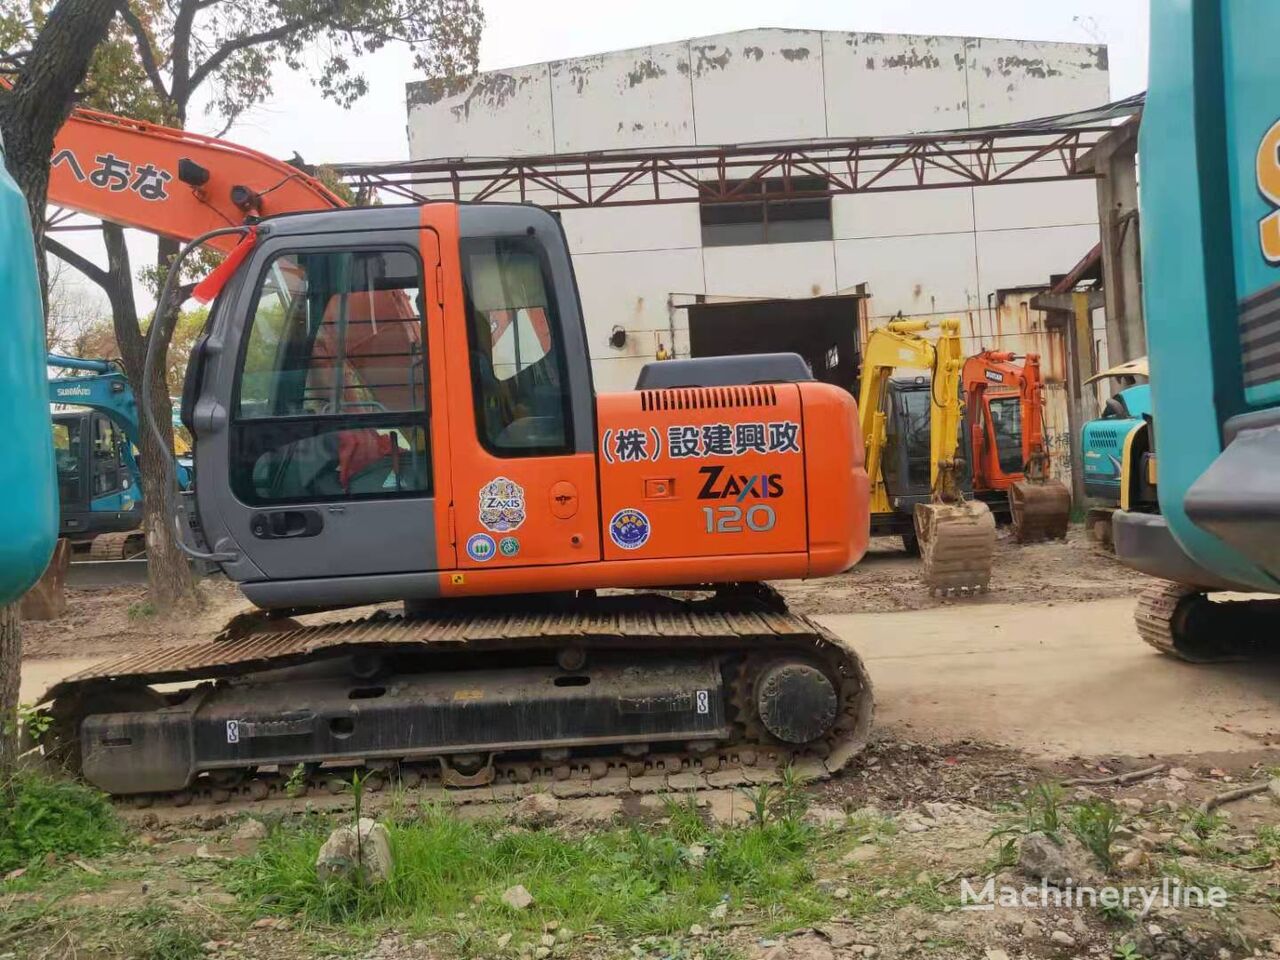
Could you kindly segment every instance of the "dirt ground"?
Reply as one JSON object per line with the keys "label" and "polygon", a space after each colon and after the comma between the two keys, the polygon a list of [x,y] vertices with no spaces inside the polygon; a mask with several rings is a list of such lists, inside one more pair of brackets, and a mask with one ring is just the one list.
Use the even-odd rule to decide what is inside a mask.
{"label": "dirt ground", "polygon": [[1149,580],[1093,547],[1085,538],[1082,527],[1073,526],[1066,541],[1018,545],[1011,540],[1008,527],[999,528],[990,592],[977,598],[947,599],[932,597],[920,586],[918,576],[919,559],[904,552],[899,538],[873,538],[866,556],[853,570],[837,578],[777,584],[795,611],[810,615],[840,613],[918,610],[961,604],[969,607],[987,604],[1059,603],[1135,595]]}

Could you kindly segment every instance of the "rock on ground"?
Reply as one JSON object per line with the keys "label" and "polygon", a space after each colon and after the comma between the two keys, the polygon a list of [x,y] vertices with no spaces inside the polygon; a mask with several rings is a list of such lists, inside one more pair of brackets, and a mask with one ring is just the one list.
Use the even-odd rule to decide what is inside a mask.
{"label": "rock on ground", "polygon": [[238,840],[258,840],[265,839],[268,835],[268,829],[262,821],[251,817],[244,820],[236,830],[234,838]]}
{"label": "rock on ground", "polygon": [[502,894],[501,899],[503,903],[515,910],[525,910],[535,902],[534,898],[523,885],[516,885],[509,888]]}
{"label": "rock on ground", "polygon": [[560,801],[549,793],[534,793],[524,797],[516,803],[513,813],[514,821],[526,827],[545,827],[554,822],[559,815]]}
{"label": "rock on ground", "polygon": [[1065,886],[1068,880],[1078,884],[1090,878],[1093,873],[1086,862],[1084,848],[1072,838],[1065,838],[1061,846],[1044,832],[1034,832],[1023,837],[1019,849],[1019,868],[1032,879],[1042,879],[1055,886]]}
{"label": "rock on ground", "polygon": [[316,861],[317,876],[322,882],[339,877],[362,878],[365,884],[386,882],[392,874],[393,864],[389,836],[385,826],[369,818],[361,818],[357,826],[347,825],[334,830],[319,851]]}

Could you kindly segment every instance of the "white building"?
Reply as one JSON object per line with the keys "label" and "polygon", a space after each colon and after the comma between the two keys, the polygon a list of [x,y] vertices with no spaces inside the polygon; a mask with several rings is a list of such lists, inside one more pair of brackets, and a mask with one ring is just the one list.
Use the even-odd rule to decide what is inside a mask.
{"label": "white building", "polygon": [[[1002,40],[765,29],[742,32],[486,73],[459,86],[408,85],[408,135],[412,159],[499,157],[888,135],[985,126],[1060,114],[1101,105],[1110,99],[1106,47]],[[1095,193],[1091,180],[842,196],[712,207],[695,202],[566,210],[561,214],[574,256],[599,390],[628,389],[661,342],[683,357],[691,353],[690,306],[762,299],[797,300],[852,294],[863,283],[870,300],[828,299],[779,314],[786,329],[813,323],[844,325],[855,337],[859,308],[875,323],[892,316],[961,316],[972,345],[1028,350],[993,323],[999,291],[1045,283],[1050,273],[1066,271],[1098,241]],[[757,346],[768,325],[735,326],[734,315],[695,308],[695,352],[732,352],[733,342],[708,350],[706,344],[742,329],[742,351]]]}

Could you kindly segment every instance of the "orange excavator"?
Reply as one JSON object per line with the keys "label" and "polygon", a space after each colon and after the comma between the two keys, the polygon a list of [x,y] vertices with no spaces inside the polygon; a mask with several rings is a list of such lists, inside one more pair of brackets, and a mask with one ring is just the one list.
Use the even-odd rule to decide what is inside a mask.
{"label": "orange excavator", "polygon": [[[669,361],[648,366],[634,392],[595,394],[578,292],[563,230],[551,213],[526,204],[454,203],[350,208],[303,171],[219,140],[81,110],[66,123],[53,156],[51,203],[185,241],[179,262],[203,244],[228,254],[196,293],[215,302],[188,366],[180,414],[194,439],[195,489],[181,498],[169,482],[165,499],[189,554],[216,564],[260,610],[233,622],[216,640],[123,655],[57,683],[42,700],[50,722],[42,748],[105,791],[146,802],[265,797],[329,784],[361,767],[378,782],[492,788],[538,780],[574,780],[574,789],[677,789],[754,782],[789,763],[814,776],[840,769],[865,743],[872,715],[871,683],[857,654],[816,623],[791,613],[766,580],[837,575],[859,561],[867,545],[869,488],[855,402],[844,390],[811,380],[800,358],[783,355]],[[373,605],[377,613],[308,624],[308,614]],[[180,270],[173,268],[156,309],[168,309]],[[162,365],[152,342],[148,378]]]}
{"label": "orange excavator", "polygon": [[962,378],[970,436],[974,496],[995,505],[1006,498],[1016,542],[1066,538],[1072,498],[1065,484],[1049,478],[1049,458],[1044,431],[1044,387],[1037,353],[1018,358],[1014,353],[985,350],[965,361]]}

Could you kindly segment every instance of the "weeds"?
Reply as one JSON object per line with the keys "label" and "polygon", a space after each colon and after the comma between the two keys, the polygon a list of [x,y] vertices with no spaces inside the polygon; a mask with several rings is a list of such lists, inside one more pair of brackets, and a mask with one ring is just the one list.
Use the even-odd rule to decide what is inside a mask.
{"label": "weeds", "polygon": [[126,928],[135,932],[130,955],[141,960],[195,960],[204,956],[202,943],[205,938],[194,928],[176,919],[172,910],[157,904],[148,904],[124,915],[123,924]]}
{"label": "weeds", "polygon": [[1137,947],[1133,942],[1130,941],[1116,946],[1112,954],[1113,960],[1144,960],[1143,956]]}
{"label": "weeds", "polygon": [[120,826],[105,795],[73,782],[57,780],[22,771],[0,785],[0,874],[31,863],[51,853],[57,855],[97,856],[118,844],[121,838]]}
{"label": "weeds", "polygon": [[[231,886],[245,901],[269,904],[268,911],[324,923],[358,923],[390,920],[422,933],[476,933],[492,929],[540,931],[542,922],[554,918],[576,931],[599,925],[625,935],[669,934],[706,920],[710,910],[724,898],[735,904],[749,903],[780,927],[808,923],[829,915],[830,903],[812,887],[812,859],[819,831],[795,817],[734,828],[708,827],[688,800],[669,802],[670,826],[662,830],[634,826],[569,838],[554,831],[516,832],[497,823],[460,821],[443,810],[428,807],[411,820],[388,825],[397,870],[386,883],[366,888],[347,880],[318,881],[314,868],[315,856],[327,833],[328,822],[315,816],[300,829],[277,829],[252,856],[233,867]],[[522,883],[536,898],[533,909],[516,915],[500,901],[504,889]],[[695,860],[687,852],[694,843],[707,851]]]}
{"label": "weeds", "polygon": [[1076,807],[1071,813],[1071,831],[1092,854],[1107,873],[1113,872],[1115,865],[1113,846],[1116,832],[1122,822],[1122,815],[1112,802],[1104,800],[1091,800]]}
{"label": "weeds", "polygon": [[136,620],[148,618],[155,616],[156,612],[156,608],[152,602],[147,600],[142,600],[133,603],[127,609],[127,615],[130,620]]}
{"label": "weeds", "polygon": [[1017,839],[1031,833],[1044,833],[1061,846],[1061,804],[1065,792],[1061,786],[1053,782],[1040,782],[1030,789],[1022,803],[1015,808],[1015,815],[1007,820],[1004,826],[993,831],[987,838],[987,842],[1003,838],[1001,847],[995,861],[997,868],[1017,863]]}
{"label": "weeds", "polygon": [[1224,827],[1226,821],[1220,814],[1203,812],[1196,807],[1190,805],[1179,812],[1179,819],[1182,823],[1183,833],[1188,831],[1198,839],[1203,841],[1210,838]]}

